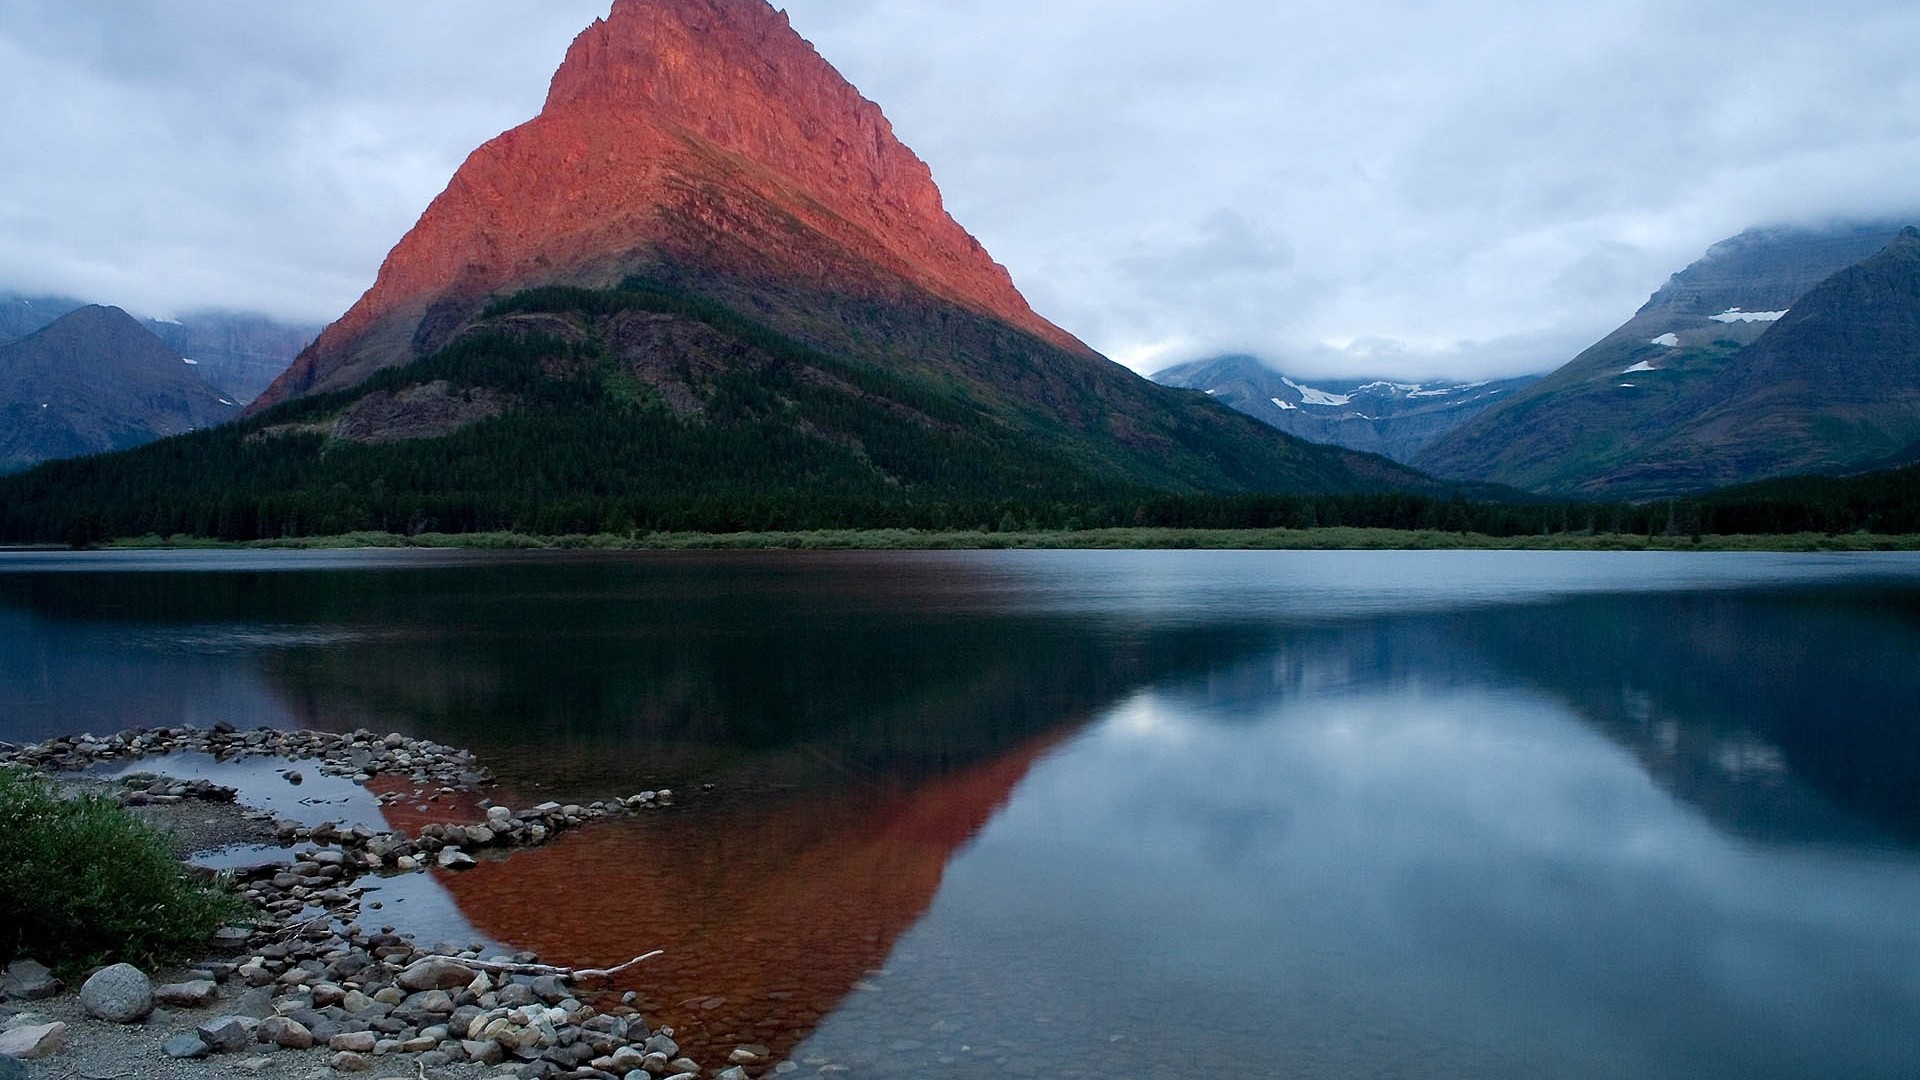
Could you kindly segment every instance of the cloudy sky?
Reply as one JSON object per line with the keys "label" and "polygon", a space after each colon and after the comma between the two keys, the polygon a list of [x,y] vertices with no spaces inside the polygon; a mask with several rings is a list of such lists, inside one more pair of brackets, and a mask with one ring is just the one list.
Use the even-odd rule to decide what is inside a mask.
{"label": "cloudy sky", "polygon": [[[1919,6],[1908,0],[1850,0],[1817,8],[1781,0],[1045,0],[786,0],[795,26],[890,115],[903,139],[930,162],[954,213],[1004,263],[1039,310],[1115,358],[1142,370],[1225,351],[1252,351],[1307,375],[1476,376],[1550,369],[1622,321],[1664,280],[1715,241],[1758,223],[1920,214]],[[535,114],[570,38],[609,6],[605,0],[331,0],[0,0],[0,80],[6,165],[0,169],[0,290],[66,292],[158,315],[217,305],[327,322],[369,286],[380,261],[475,145]]]}

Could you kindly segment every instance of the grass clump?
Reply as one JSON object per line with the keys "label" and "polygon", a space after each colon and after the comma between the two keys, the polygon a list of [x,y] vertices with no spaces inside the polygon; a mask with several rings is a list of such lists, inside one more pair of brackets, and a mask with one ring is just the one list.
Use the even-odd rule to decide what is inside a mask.
{"label": "grass clump", "polygon": [[22,770],[0,768],[0,913],[0,965],[29,956],[66,973],[114,962],[128,962],[146,969],[187,958],[219,928],[244,917],[245,908],[237,898],[218,888],[191,882],[171,852],[166,834],[106,798],[90,795],[64,799],[49,780]]}

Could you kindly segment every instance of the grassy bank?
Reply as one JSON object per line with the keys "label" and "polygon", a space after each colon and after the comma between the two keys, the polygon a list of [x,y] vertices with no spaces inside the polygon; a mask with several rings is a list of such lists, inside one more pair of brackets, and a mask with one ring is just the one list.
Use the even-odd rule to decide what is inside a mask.
{"label": "grassy bank", "polygon": [[1473,533],[1352,528],[1215,530],[1156,528],[1118,528],[1071,531],[1008,532],[888,530],[833,530],[794,532],[697,533],[688,532],[546,537],[512,533],[426,534],[354,533],[336,536],[244,543],[150,537],[114,542],[113,549],[247,549],[318,550],[385,548],[484,550],[973,550],[1012,549],[1416,550],[1665,551],[1755,551],[1788,552],[1920,551],[1920,535],[1822,534],[1703,536],[1562,533],[1549,536],[1496,537]]}

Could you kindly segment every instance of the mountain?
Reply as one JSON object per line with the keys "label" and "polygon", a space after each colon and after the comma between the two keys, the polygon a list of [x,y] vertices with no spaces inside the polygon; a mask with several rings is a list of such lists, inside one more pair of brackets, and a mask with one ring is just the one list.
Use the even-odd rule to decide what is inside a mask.
{"label": "mountain", "polygon": [[67,525],[249,537],[357,530],[586,532],[660,527],[730,529],[833,524],[961,526],[1073,516],[1058,509],[1170,494],[1453,491],[1385,458],[1297,441],[1196,393],[1157,386],[1097,354],[1032,311],[1000,266],[947,214],[927,166],[896,140],[879,108],[861,97],[763,0],[619,0],[572,45],[540,116],[477,149],[388,258],[371,290],[313,344],[236,425],[106,461],[41,470],[0,489],[0,533],[15,538],[77,535]]}
{"label": "mountain", "polygon": [[[1434,475],[1489,481],[1561,496],[1647,498],[1694,492],[1802,468],[1837,469],[1897,452],[1882,436],[1903,429],[1901,386],[1915,386],[1920,369],[1890,384],[1857,385],[1853,376],[1904,368],[1904,361],[1882,353],[1900,332],[1893,326],[1870,342],[1856,328],[1881,325],[1900,304],[1896,289],[1873,298],[1861,289],[1848,294],[1864,308],[1849,315],[1857,330],[1846,330],[1831,311],[1810,325],[1794,315],[1810,294],[1834,277],[1876,256],[1901,236],[1900,224],[1876,223],[1827,227],[1755,229],[1717,245],[1700,261],[1674,277],[1627,323],[1554,373],[1433,444],[1413,460]],[[1827,373],[1812,382],[1783,369],[1772,339],[1796,324],[1794,361],[1816,365]],[[1800,429],[1808,441],[1791,453],[1775,454],[1758,449],[1782,424]],[[1803,389],[1800,399],[1763,392],[1750,379],[1765,356],[1767,375]],[[1861,394],[1883,397],[1886,409],[1862,405]],[[1738,397],[1748,404],[1730,412],[1723,408]],[[1724,418],[1715,426],[1702,426],[1708,413]]]}
{"label": "mountain", "polygon": [[[196,311],[174,318],[141,320],[147,328],[184,358],[191,358],[205,380],[244,405],[254,400],[320,332],[321,326],[283,321],[250,312]],[[75,298],[0,292],[0,343],[25,337],[88,303]]]}
{"label": "mountain", "polygon": [[1316,381],[1316,385],[1302,384],[1250,356],[1228,356],[1184,364],[1156,372],[1151,378],[1162,385],[1204,390],[1218,401],[1292,435],[1317,443],[1332,444],[1408,462],[1435,440],[1538,381],[1537,375],[1495,381],[1410,383],[1366,378]]}
{"label": "mountain", "polygon": [[[597,21],[573,43],[540,116],[477,149],[385,262],[372,289],[308,351],[262,401],[261,408],[305,393],[349,387],[372,372],[430,354],[495,294],[540,283],[608,287],[637,272],[678,279],[745,300],[791,333],[801,331],[827,293],[837,300],[962,311],[987,317],[1073,355],[1091,356],[1086,347],[1032,312],[1007,273],[946,212],[928,166],[896,139],[886,118],[762,0],[616,0],[608,19]],[[829,325],[815,329],[829,340],[846,332]]]}
{"label": "mountain", "polygon": [[222,423],[238,415],[238,405],[210,386],[181,358],[130,316],[116,308],[88,306],[69,313],[24,338],[0,346],[0,472],[12,472],[49,459],[73,457],[137,446],[160,438]]}

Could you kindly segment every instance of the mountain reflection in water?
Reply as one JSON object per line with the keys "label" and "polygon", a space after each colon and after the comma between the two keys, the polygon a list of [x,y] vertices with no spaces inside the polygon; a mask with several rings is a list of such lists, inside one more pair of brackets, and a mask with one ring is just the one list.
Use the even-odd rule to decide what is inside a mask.
{"label": "mountain reflection in water", "polygon": [[439,879],[479,931],[568,967],[608,967],[656,947],[665,953],[624,979],[642,995],[643,1012],[653,1024],[669,1023],[697,1061],[721,1061],[739,1044],[767,1045],[782,1057],[885,962],[897,938],[919,919],[938,892],[947,863],[1003,807],[1014,787],[1057,740],[1046,736],[988,762],[902,788],[868,789],[823,796],[800,791],[747,799],[707,798],[692,811],[652,813],[567,834],[554,844]]}

